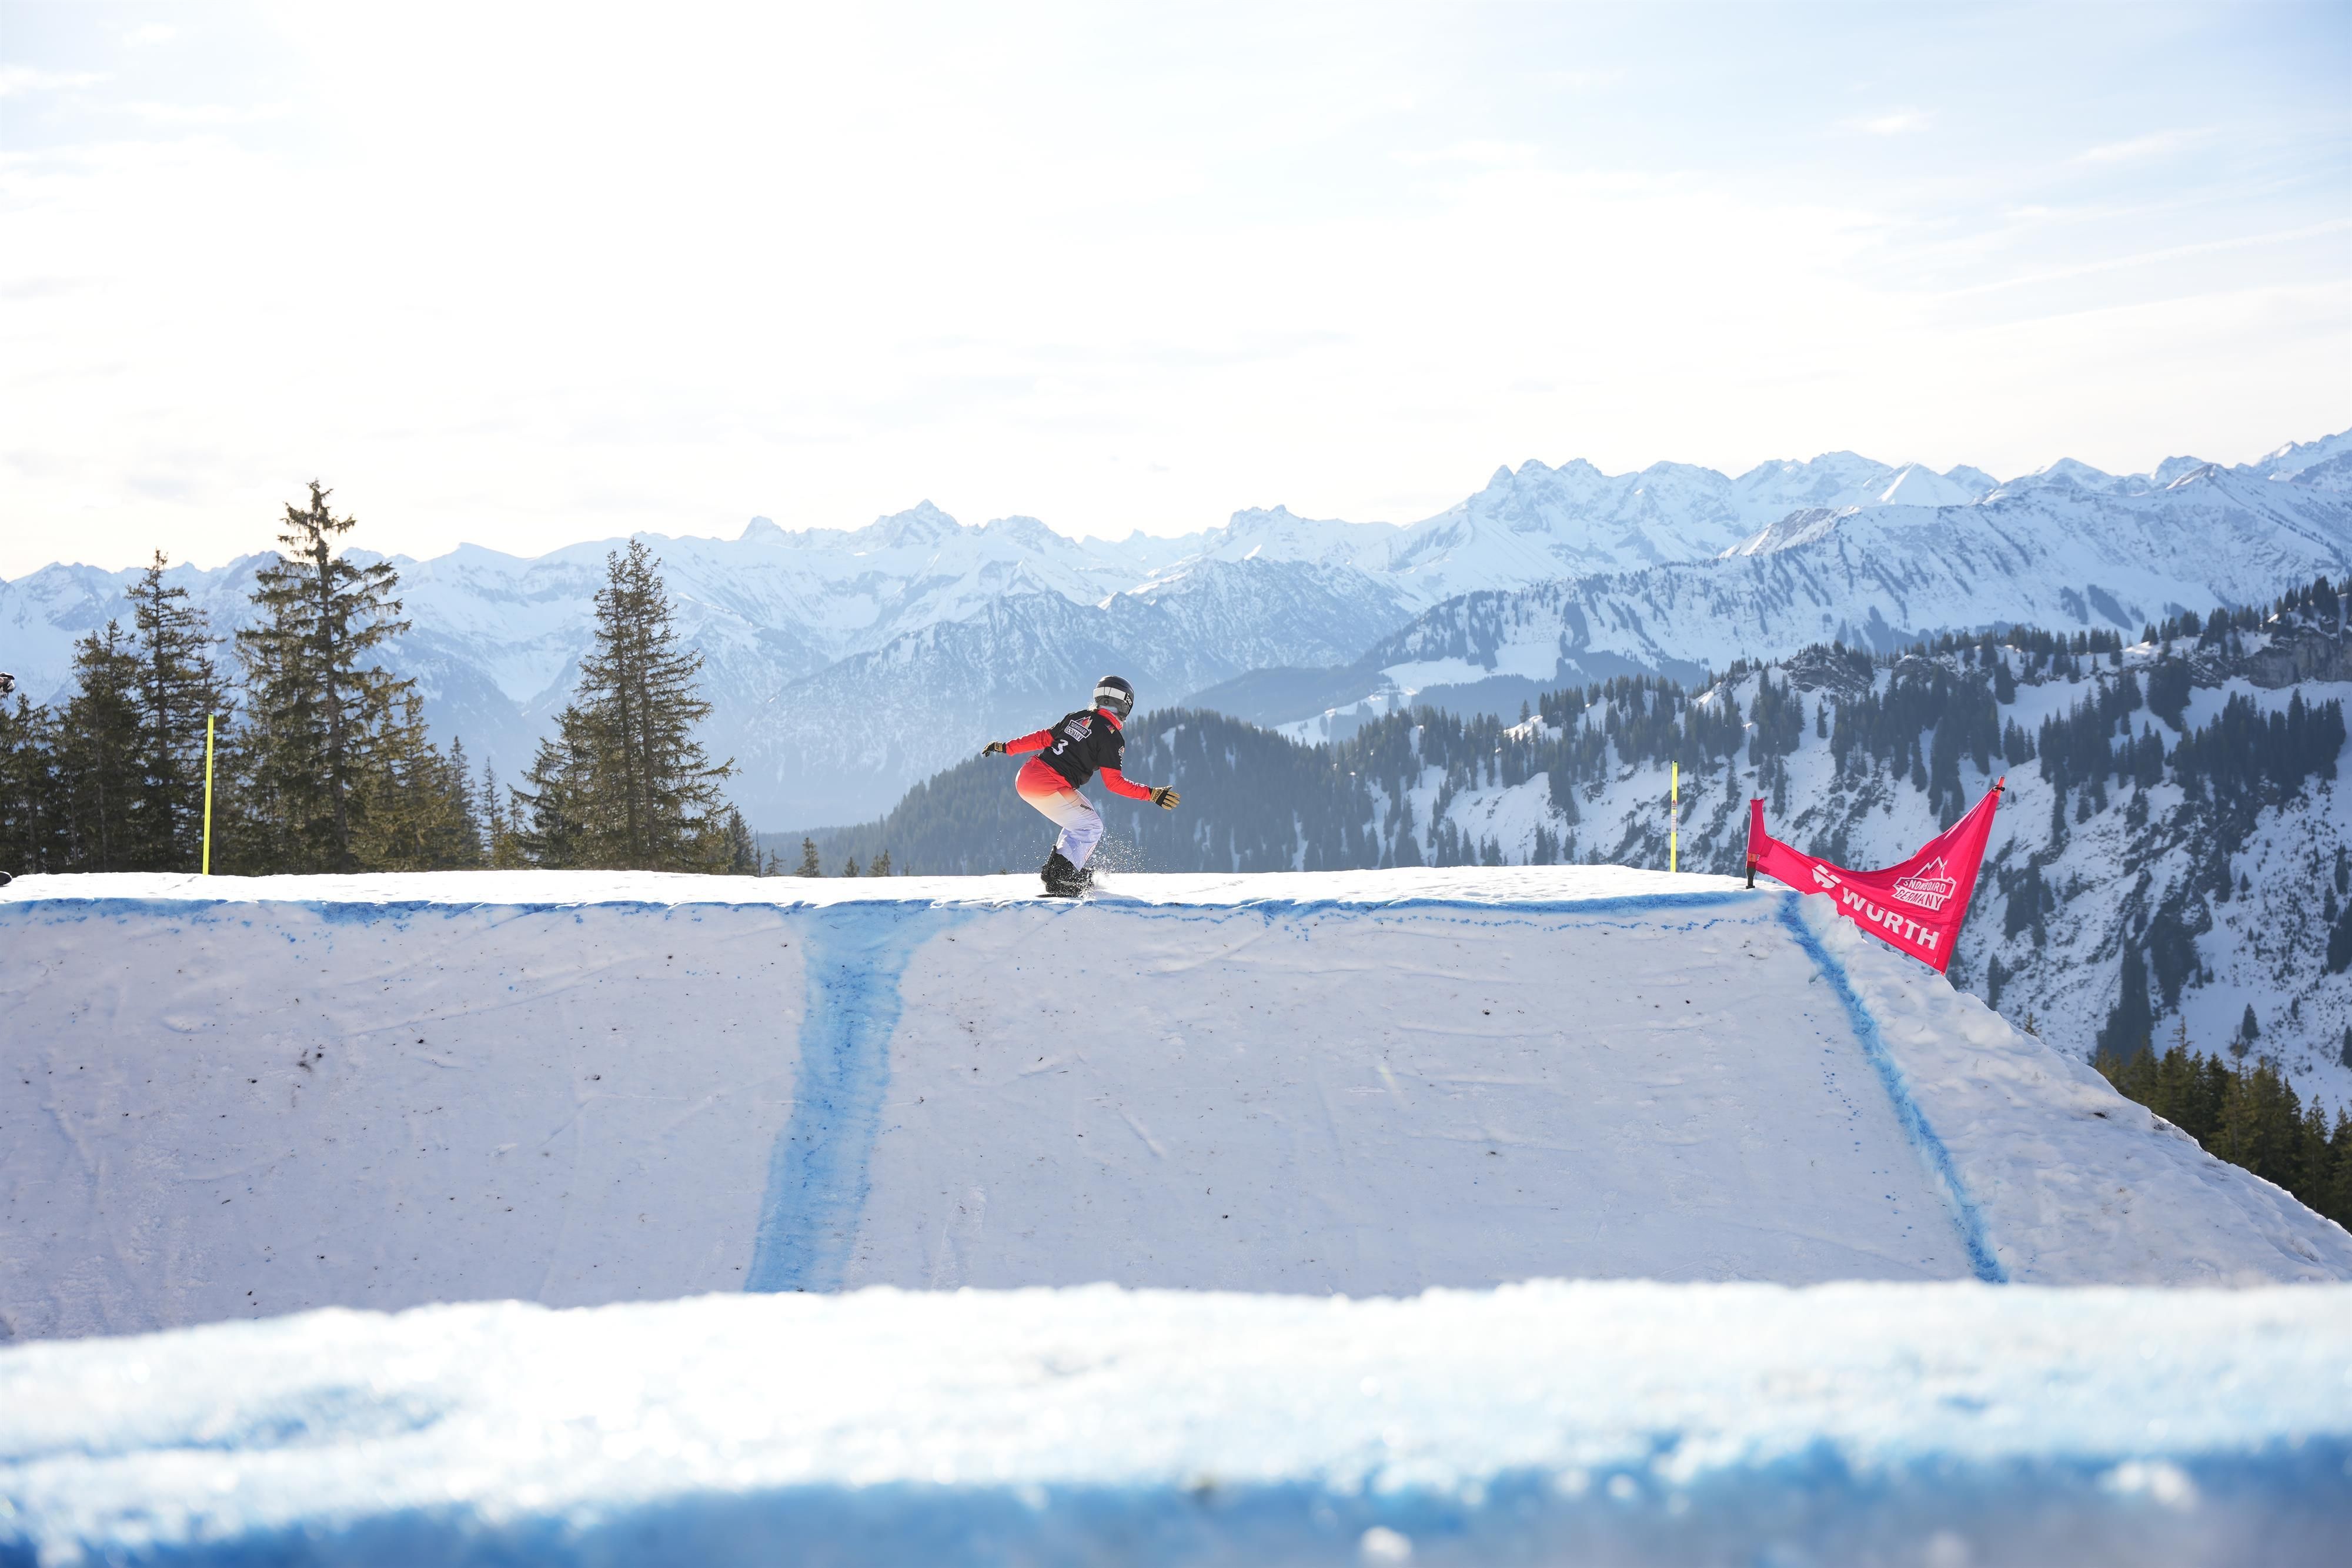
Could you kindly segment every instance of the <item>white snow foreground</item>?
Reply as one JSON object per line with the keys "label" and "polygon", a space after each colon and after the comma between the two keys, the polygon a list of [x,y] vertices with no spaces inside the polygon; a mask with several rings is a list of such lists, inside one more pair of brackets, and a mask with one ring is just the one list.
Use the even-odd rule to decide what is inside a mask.
{"label": "white snow foreground", "polygon": [[1030,897],[1027,877],[827,882],[527,873],[306,879],[25,878],[0,894],[0,1339],[130,1333],[305,1310],[514,1298],[565,1307],[708,1292],[1090,1284],[1381,1296],[1557,1277],[1699,1281],[1976,1280],[2051,1283],[2242,1284],[2352,1280],[2352,1236],[2194,1144],[1814,900],[1708,877],[1560,867],[1110,879],[1118,895],[1076,905]]}
{"label": "white snow foreground", "polygon": [[699,1299],[560,1312],[518,1302],[431,1307],[395,1316],[338,1310],[144,1337],[22,1345],[0,1352],[0,1562],[119,1563],[2321,1563],[2339,1561],[2352,1509],[2352,1286],[2198,1291],[1866,1284],[1810,1287],[1554,1281],[1385,1301],[1077,1289]]}

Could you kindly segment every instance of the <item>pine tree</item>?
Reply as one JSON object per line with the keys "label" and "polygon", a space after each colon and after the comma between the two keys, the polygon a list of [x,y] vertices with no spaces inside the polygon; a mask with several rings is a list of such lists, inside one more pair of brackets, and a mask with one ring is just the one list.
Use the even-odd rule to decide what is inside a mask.
{"label": "pine tree", "polygon": [[2012,937],[2021,931],[2030,932],[2033,946],[2038,948],[2047,946],[2044,906],[2050,900],[2039,857],[2031,858],[2010,894],[2004,911],[2004,936]]}
{"label": "pine tree", "polygon": [[142,729],[141,862],[152,870],[196,870],[201,862],[205,754],[207,719],[226,718],[229,706],[215,666],[206,616],[188,602],[187,590],[163,582],[167,558],[158,550],[130,595],[134,607],[140,671],[137,685]]}
{"label": "pine tree", "polygon": [[17,874],[65,869],[57,771],[54,716],[46,706],[36,706],[19,693],[13,710],[0,704],[0,869]]}
{"label": "pine tree", "polygon": [[737,875],[760,875],[761,871],[759,852],[753,837],[739,810],[730,804],[726,811],[724,831],[729,852],[728,873]]}
{"label": "pine tree", "polygon": [[2294,1092],[2271,1061],[2264,1058],[2235,1076],[2210,1151],[2290,1191],[2299,1172],[2301,1117]]}
{"label": "pine tree", "polygon": [[2122,1058],[2104,1052],[2095,1059],[2094,1066],[2126,1097],[2153,1107],[2160,1096],[2161,1062],[2151,1050]]}
{"label": "pine tree", "polygon": [[408,627],[398,617],[397,574],[387,561],[361,565],[335,548],[355,519],[332,516],[328,491],[313,480],[307,507],[287,506],[278,559],[257,572],[254,602],[267,619],[238,634],[238,650],[247,665],[247,722],[241,750],[249,768],[278,870],[355,869],[353,810],[375,756],[379,731],[397,721],[412,684],[360,663],[362,656]]}
{"label": "pine tree", "polygon": [[2120,965],[2118,999],[2096,1038],[2096,1054],[2126,1063],[2147,1051],[2153,1027],[2145,960],[2137,945],[2126,945]]}
{"label": "pine tree", "polygon": [[[559,721],[562,739],[544,745],[529,778],[539,789],[526,798],[537,814],[524,838],[540,845],[566,841],[564,862],[533,862],[659,870],[727,870],[737,862],[738,850],[718,786],[732,772],[731,763],[709,764],[694,733],[711,707],[696,690],[702,656],[681,648],[657,563],[641,541],[631,540],[626,551],[608,555],[606,583],[595,596],[596,647],[582,662],[581,685]],[[545,810],[560,810],[561,824]]]}
{"label": "pine tree", "polygon": [[470,764],[460,737],[453,737],[446,755],[433,754],[433,786],[441,800],[439,833],[436,842],[436,869],[473,869],[486,865],[485,832],[471,779]]}
{"label": "pine tree", "polygon": [[541,739],[521,785],[511,789],[510,840],[513,852],[522,863],[551,870],[604,864],[593,858],[586,820],[588,803],[585,797],[593,765],[593,748],[586,736],[587,717],[575,706],[559,714],[557,736]]}
{"label": "pine tree", "polygon": [[512,841],[513,832],[507,798],[499,787],[490,764],[484,762],[476,793],[476,815],[481,830],[484,865],[503,869],[522,863]]}
{"label": "pine tree", "polygon": [[66,706],[58,730],[57,751],[61,814],[68,840],[69,863],[78,869],[110,873],[141,868],[141,804],[145,792],[138,687],[140,663],[118,622],[110,622],[103,631],[88,633],[76,646],[73,662],[78,689]]}
{"label": "pine tree", "polygon": [[[803,877],[821,877],[822,873],[817,850],[812,838],[803,837],[801,861],[796,875]],[[2347,1041],[2352,1041],[2352,1031],[2347,1031]]]}
{"label": "pine tree", "polygon": [[[2325,1214],[2333,1174],[2334,1162],[2326,1117],[2316,1102],[2305,1108],[2294,1132],[2293,1179],[2283,1184],[2307,1206]],[[2286,1091],[2291,1099],[2294,1093],[2290,1085]]]}
{"label": "pine tree", "polygon": [[868,876],[885,877],[892,874],[891,858],[887,851],[884,850],[879,852],[870,863],[868,871]]}
{"label": "pine tree", "polygon": [[841,875],[845,878],[856,878],[861,875],[857,862],[854,855],[845,860]]}
{"label": "pine tree", "polygon": [[357,859],[369,869],[423,871],[469,869],[482,864],[480,833],[473,792],[461,741],[446,758],[431,742],[423,718],[421,699],[412,691],[403,696],[395,717],[379,727],[374,742],[373,764],[362,778]]}
{"label": "pine tree", "polygon": [[2325,954],[2325,970],[2330,974],[2340,973],[2352,967],[2352,907],[2347,907],[2329,930]]}
{"label": "pine tree", "polygon": [[2352,1229],[2352,1113],[2339,1108],[2330,1136],[2331,1166],[2327,1185],[2321,1196],[2320,1211],[2341,1225]]}

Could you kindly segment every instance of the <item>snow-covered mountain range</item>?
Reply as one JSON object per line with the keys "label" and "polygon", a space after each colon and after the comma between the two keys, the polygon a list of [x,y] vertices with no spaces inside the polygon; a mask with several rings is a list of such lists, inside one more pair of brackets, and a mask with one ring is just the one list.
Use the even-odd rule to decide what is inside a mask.
{"label": "snow-covered mountain range", "polygon": [[[2002,483],[1982,470],[1881,464],[1849,453],[1762,465],[1737,476],[1677,463],[1612,476],[1582,461],[1505,467],[1458,506],[1408,526],[1299,517],[1282,507],[1238,511],[1224,526],[1178,538],[1074,538],[1025,517],[966,526],[927,502],[856,530],[785,530],[758,517],[735,539],[653,537],[687,636],[705,653],[712,752],[738,760],[734,796],[756,822],[773,827],[869,818],[911,783],[989,738],[1062,711],[1104,669],[1129,673],[1150,705],[1203,701],[1261,721],[1325,730],[1404,697],[1507,707],[1537,685],[1633,668],[1686,674],[1837,634],[1880,645],[1924,632],[2010,621],[2124,626],[2179,609],[2261,601],[2294,581],[2352,569],[2352,432],[2224,470],[2184,456],[2144,475],[2111,476],[2070,460]],[[431,723],[510,777],[571,691],[609,539],[524,559],[471,545],[422,562],[396,557],[411,629],[392,661],[421,682]],[[132,572],[56,564],[0,586],[0,659],[37,701],[63,693],[74,639],[127,612]],[[257,555],[210,570],[173,568],[223,634],[244,622]]]}
{"label": "snow-covered mountain range", "polygon": [[1835,640],[1885,653],[1935,633],[2009,623],[2099,628],[2130,634],[2180,610],[2259,603],[2283,588],[2352,566],[2352,494],[2195,465],[2158,488],[2136,490],[2056,481],[2010,484],[1971,505],[1813,507],[1791,512],[1713,559],[1567,579],[1452,599],[1373,646],[1345,672],[1304,672],[1294,685],[1262,674],[1245,693],[1210,690],[1198,700],[1310,738],[1347,732],[1367,716],[1412,703],[1499,713],[1559,685],[1639,670],[1694,679],[1738,659],[1770,659],[1812,642]]}

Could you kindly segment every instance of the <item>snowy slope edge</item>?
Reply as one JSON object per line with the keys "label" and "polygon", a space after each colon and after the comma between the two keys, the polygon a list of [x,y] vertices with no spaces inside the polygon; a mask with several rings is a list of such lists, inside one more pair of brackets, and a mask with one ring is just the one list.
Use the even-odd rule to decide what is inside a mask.
{"label": "snowy slope edge", "polygon": [[2184,1285],[2352,1281],[2352,1235],[2273,1185],[2211,1155],[2170,1124],[2119,1095],[2095,1071],[2021,1032],[1976,998],[1941,982],[1924,983],[1918,966],[1884,947],[1840,915],[1826,894],[1801,898],[1800,917],[1840,966],[1900,1063],[1925,1114],[1935,1127],[2010,1279],[2022,1281],[2063,1280]]}

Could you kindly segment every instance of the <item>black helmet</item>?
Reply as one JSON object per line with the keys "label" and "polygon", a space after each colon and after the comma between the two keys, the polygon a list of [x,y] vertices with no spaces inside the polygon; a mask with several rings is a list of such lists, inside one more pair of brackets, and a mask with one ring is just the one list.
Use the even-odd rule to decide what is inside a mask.
{"label": "black helmet", "polygon": [[1122,720],[1130,715],[1134,702],[1134,689],[1125,678],[1108,674],[1097,681],[1093,695],[1094,706],[1108,710]]}

